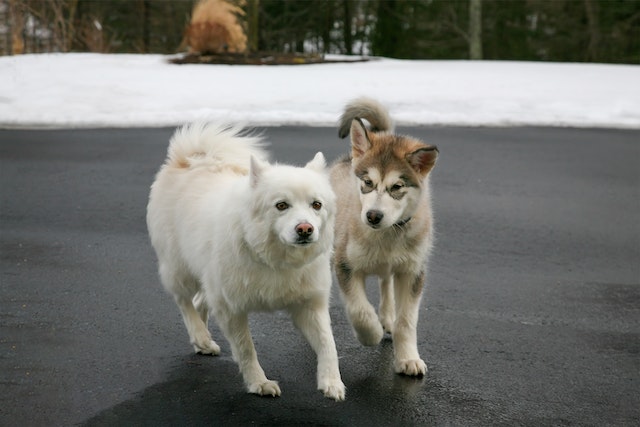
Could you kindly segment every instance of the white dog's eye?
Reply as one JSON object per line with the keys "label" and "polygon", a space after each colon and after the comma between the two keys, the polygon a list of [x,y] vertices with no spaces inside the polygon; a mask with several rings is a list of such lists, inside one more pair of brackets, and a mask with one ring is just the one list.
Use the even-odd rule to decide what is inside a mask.
{"label": "white dog's eye", "polygon": [[362,180],[364,181],[363,182],[366,187],[373,187],[373,183],[370,179],[366,178]]}
{"label": "white dog's eye", "polygon": [[322,203],[318,201],[314,201],[311,206],[312,206],[313,209],[317,211],[321,209],[322,207]]}
{"label": "white dog's eye", "polygon": [[280,211],[283,211],[289,208],[289,204],[286,202],[283,201],[276,203],[275,207]]}
{"label": "white dog's eye", "polygon": [[396,191],[400,190],[403,186],[402,184],[398,183],[397,183],[392,186],[391,185],[390,191]]}

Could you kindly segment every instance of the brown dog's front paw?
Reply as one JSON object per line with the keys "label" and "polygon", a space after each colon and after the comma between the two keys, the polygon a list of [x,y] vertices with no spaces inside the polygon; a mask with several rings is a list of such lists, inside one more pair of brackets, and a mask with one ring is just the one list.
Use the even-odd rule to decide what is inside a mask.
{"label": "brown dog's front paw", "polygon": [[425,362],[421,359],[412,359],[410,360],[397,360],[395,363],[395,372],[401,374],[411,376],[424,376],[427,372],[427,367]]}
{"label": "brown dog's front paw", "polygon": [[375,312],[371,312],[366,310],[363,310],[350,316],[357,338],[360,343],[366,346],[375,346],[379,344],[383,337],[384,331]]}

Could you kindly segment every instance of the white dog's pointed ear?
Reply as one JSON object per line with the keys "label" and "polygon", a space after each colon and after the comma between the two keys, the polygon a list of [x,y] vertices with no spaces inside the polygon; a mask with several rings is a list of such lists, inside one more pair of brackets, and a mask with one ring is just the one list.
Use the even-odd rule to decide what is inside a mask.
{"label": "white dog's pointed ear", "polygon": [[318,152],[311,161],[308,162],[305,166],[305,168],[311,169],[313,170],[321,173],[325,171],[326,167],[326,161],[324,156],[322,152]]}
{"label": "white dog's pointed ear", "polygon": [[364,124],[361,119],[357,118],[352,121],[350,132],[351,138],[352,154],[352,158],[358,158],[371,148],[371,144],[368,133]]}
{"label": "white dog's pointed ear", "polygon": [[256,187],[264,170],[266,166],[265,164],[253,156],[250,156],[250,174],[249,172],[250,179],[250,184],[252,188]]}

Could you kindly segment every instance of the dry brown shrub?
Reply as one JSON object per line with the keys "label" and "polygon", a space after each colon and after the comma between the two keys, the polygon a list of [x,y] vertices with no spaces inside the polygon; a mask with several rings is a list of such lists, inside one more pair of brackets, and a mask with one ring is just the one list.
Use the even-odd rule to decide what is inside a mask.
{"label": "dry brown shrub", "polygon": [[239,17],[244,16],[244,12],[238,3],[234,4],[224,0],[200,0],[194,7],[191,20],[185,31],[185,40],[190,52],[209,53],[241,53],[246,51],[247,37],[243,27],[239,21]]}

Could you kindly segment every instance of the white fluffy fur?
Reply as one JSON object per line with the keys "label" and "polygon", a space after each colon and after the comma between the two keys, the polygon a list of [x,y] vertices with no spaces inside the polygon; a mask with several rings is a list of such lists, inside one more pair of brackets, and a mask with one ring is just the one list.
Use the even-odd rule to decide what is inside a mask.
{"label": "white fluffy fur", "polygon": [[[173,295],[182,315],[192,343],[197,352],[217,355],[221,349],[212,339],[206,324],[210,310],[229,342],[249,392],[264,395],[281,395],[277,382],[267,379],[258,361],[248,325],[248,312],[260,310],[287,310],[318,356],[318,387],[326,396],[336,400],[344,400],[345,388],[340,377],[337,354],[331,328],[328,308],[331,283],[330,256],[333,240],[335,209],[335,197],[329,184],[324,157],[319,153],[303,168],[268,163],[259,137],[243,136],[240,127],[198,123],[178,130],[171,140],[167,160],[160,170],[152,187],[148,206],[147,221],[152,244],[157,253],[162,284]],[[300,235],[301,223],[307,232]]]}

